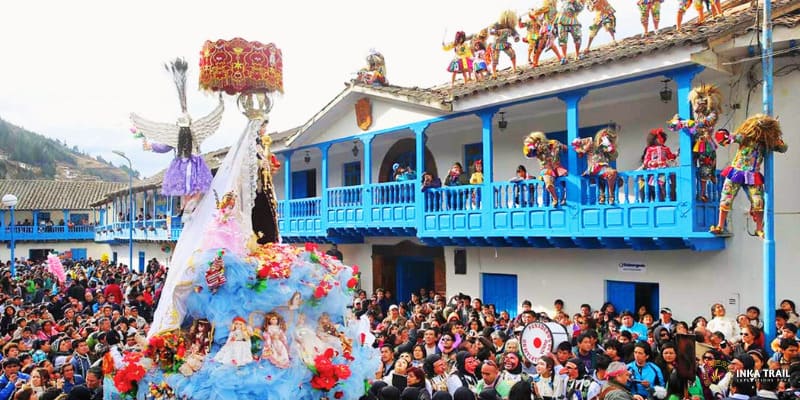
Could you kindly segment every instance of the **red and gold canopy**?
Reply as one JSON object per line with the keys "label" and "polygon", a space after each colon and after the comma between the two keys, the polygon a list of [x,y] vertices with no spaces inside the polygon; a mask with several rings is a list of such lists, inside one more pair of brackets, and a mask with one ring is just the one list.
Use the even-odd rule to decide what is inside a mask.
{"label": "red and gold canopy", "polygon": [[206,41],[201,52],[200,63],[200,87],[205,90],[216,91],[223,91],[229,94],[257,91],[273,92],[277,91],[283,93],[282,60],[282,53],[273,43],[263,44],[257,41],[247,41],[241,38],[229,40]]}

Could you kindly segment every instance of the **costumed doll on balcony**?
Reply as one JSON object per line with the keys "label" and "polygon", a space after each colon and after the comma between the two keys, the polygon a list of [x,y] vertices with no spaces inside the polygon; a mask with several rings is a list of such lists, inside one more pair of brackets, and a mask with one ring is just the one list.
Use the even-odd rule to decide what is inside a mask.
{"label": "costumed doll on balcony", "polygon": [[587,170],[582,175],[596,178],[599,188],[599,192],[597,202],[600,204],[605,204],[606,198],[606,185],[608,188],[608,203],[612,205],[615,203],[616,183],[618,174],[616,169],[612,168],[610,163],[616,160],[618,156],[616,144],[617,134],[615,130],[611,128],[604,128],[597,132],[594,138],[576,138],[572,143],[572,147],[579,157],[588,154]]}
{"label": "costumed doll on balcony", "polygon": [[493,56],[492,63],[492,77],[497,79],[497,68],[499,61],[499,56],[501,52],[506,54],[510,58],[512,65],[512,72],[517,73],[516,60],[516,55],[511,43],[509,43],[509,38],[513,37],[514,42],[518,42],[520,39],[516,29],[518,18],[516,14],[513,10],[507,10],[502,12],[497,22],[492,27],[490,32],[495,38],[492,51]]}
{"label": "costumed doll on balcony", "polygon": [[558,13],[555,24],[557,29],[558,40],[563,57],[560,62],[565,65],[568,59],[567,54],[567,48],[569,37],[571,34],[575,48],[576,60],[582,57],[580,52],[582,36],[582,25],[579,20],[579,15],[584,6],[581,0],[559,0],[558,7]]}
{"label": "costumed doll on balcony", "polygon": [[688,96],[691,105],[695,120],[683,120],[676,114],[668,124],[670,129],[674,131],[680,131],[693,136],[694,142],[692,147],[693,159],[697,169],[697,177],[700,184],[700,191],[697,198],[703,202],[709,201],[706,195],[706,188],[709,181],[716,184],[717,180],[716,173],[716,150],[718,146],[713,137],[715,125],[721,112],[722,96],[720,90],[714,85],[702,85],[692,89]]}
{"label": "costumed doll on balcony", "polygon": [[[662,128],[651,129],[647,137],[647,145],[642,156],[642,166],[638,169],[649,170],[668,168],[677,157],[666,144],[667,135]],[[659,174],[657,179],[652,175],[647,179],[648,195],[645,196],[645,182],[643,177],[639,179],[640,198],[643,202],[646,197],[648,201],[654,201],[656,181],[659,189],[659,201],[663,201],[666,195],[666,178],[663,174]],[[674,181],[671,175],[670,180],[674,191]]]}
{"label": "costumed doll on balcony", "polygon": [[603,28],[612,36],[612,43],[616,43],[615,34],[616,23],[615,10],[607,0],[587,0],[587,10],[596,13],[592,24],[589,28],[589,36],[587,46],[584,51],[584,55],[589,53],[593,39],[595,38],[601,28]]}
{"label": "costumed doll on balcony", "polygon": [[236,316],[233,321],[227,341],[214,357],[214,361],[227,365],[240,366],[246,365],[253,361],[251,350],[251,336],[252,334],[247,326],[244,318]]}
{"label": "costumed doll on balcony", "polygon": [[721,174],[725,179],[722,190],[718,224],[711,227],[710,232],[716,234],[724,233],[727,216],[740,189],[744,187],[751,204],[750,214],[756,225],[756,235],[763,238],[763,214],[764,210],[763,189],[764,180],[761,171],[761,167],[766,153],[771,151],[783,153],[787,151],[788,147],[782,139],[782,133],[778,120],[766,115],[758,114],[747,119],[736,131],[732,136],[720,131],[715,135],[718,143],[725,146],[732,142],[738,143],[739,147],[730,166],[726,167]]}
{"label": "costumed doll on balcony", "polygon": [[[556,178],[568,175],[568,171],[564,168],[560,162],[561,153],[567,151],[567,147],[556,139],[548,140],[546,136],[543,132],[538,131],[530,133],[524,140],[523,147],[523,153],[526,158],[538,158],[540,165],[540,175],[551,198],[551,206],[556,207],[559,201],[555,185]],[[560,202],[562,205],[566,203],[566,192],[562,190],[562,196]]]}
{"label": "costumed doll on balcony", "polygon": [[162,187],[162,194],[168,196],[182,196],[182,211],[190,213],[210,186],[213,177],[210,170],[200,154],[200,146],[204,140],[214,134],[219,127],[224,109],[224,104],[220,95],[218,106],[208,115],[194,121],[187,112],[186,91],[186,76],[189,64],[179,57],[165,68],[172,73],[178,91],[182,115],[175,124],[153,122],[132,113],[130,117],[136,131],[152,143],[145,142],[144,147],[160,154],[175,150],[175,156],[164,176]]}
{"label": "costumed doll on balcony", "polygon": [[471,52],[470,44],[464,31],[458,31],[455,35],[454,41],[450,43],[442,43],[443,50],[447,51],[454,50],[455,56],[448,66],[447,71],[452,73],[451,82],[451,86],[455,85],[456,74],[461,73],[465,83],[470,82],[470,77],[473,67],[472,50]]}

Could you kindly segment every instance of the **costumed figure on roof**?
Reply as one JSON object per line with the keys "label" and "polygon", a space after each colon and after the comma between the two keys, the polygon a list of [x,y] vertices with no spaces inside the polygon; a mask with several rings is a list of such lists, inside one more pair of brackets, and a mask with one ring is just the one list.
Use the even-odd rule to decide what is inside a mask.
{"label": "costumed figure on roof", "polygon": [[474,39],[470,41],[472,49],[473,59],[472,63],[474,76],[476,81],[483,81],[488,75],[488,64],[486,60],[487,49],[484,41],[474,40]]}
{"label": "costumed figure on roof", "polygon": [[379,52],[371,48],[370,52],[366,58],[367,66],[359,71],[355,80],[357,82],[375,86],[387,86],[388,82],[386,78],[386,69],[384,56]]}
{"label": "costumed figure on roof", "polygon": [[[703,6],[703,0],[679,0],[679,5],[677,15],[676,30],[681,32],[683,19],[685,12],[689,10],[693,6],[698,14],[698,23],[703,24],[705,20],[705,14]],[[712,2],[718,4],[717,0]]]}
{"label": "costumed figure on roof", "polygon": [[[545,183],[545,187],[550,196],[551,202],[551,206],[556,207],[559,203],[559,197],[555,185],[557,178],[567,176],[568,172],[560,162],[561,153],[567,151],[567,146],[554,139],[547,139],[546,135],[540,131],[530,133],[525,137],[523,145],[523,153],[526,158],[538,158],[540,165],[540,177]],[[560,201],[562,205],[566,204],[566,191],[562,186],[562,195]]]}
{"label": "costumed figure on roof", "polygon": [[144,147],[158,153],[175,151],[175,156],[164,176],[162,187],[162,194],[168,196],[182,196],[182,210],[190,213],[210,186],[212,178],[211,172],[200,154],[200,146],[203,141],[215,133],[221,121],[224,108],[224,104],[220,95],[218,106],[208,115],[194,121],[187,112],[186,89],[186,76],[189,64],[184,60],[179,58],[164,67],[172,73],[178,92],[182,115],[175,124],[152,122],[134,113],[130,117],[137,134],[145,137]]}
{"label": "costumed figure on roof", "polygon": [[[192,343],[173,353],[174,359],[158,362],[145,373],[139,388],[165,385],[172,388],[176,398],[212,400],[245,399],[285,399],[289,393],[296,400],[318,400],[322,398],[357,398],[364,393],[364,382],[380,364],[379,352],[372,345],[374,338],[369,331],[369,321],[356,321],[347,310],[358,284],[358,266],[348,267],[313,244],[299,247],[280,243],[273,177],[280,165],[270,149],[271,140],[265,129],[273,93],[282,92],[282,54],[275,45],[235,39],[205,42],[201,56],[200,87],[205,90],[239,95],[237,104],[248,120],[247,127],[229,151],[214,177],[210,190],[219,194],[220,199],[204,196],[185,226],[173,253],[172,261],[149,333],[149,342],[157,347],[174,347],[172,338],[179,337],[191,325],[208,333],[208,343],[198,342],[197,335],[186,335]],[[341,326],[335,339],[330,338],[329,326]],[[254,315],[264,315],[264,321],[253,321]],[[145,393],[140,390],[137,398],[144,398]],[[317,335],[327,331],[324,339]]]}
{"label": "costumed figure on roof", "polygon": [[[471,35],[471,44],[473,51],[473,55],[477,58],[477,53],[476,48],[481,47],[486,50],[482,54],[483,60],[485,64],[486,69],[483,75],[488,75],[488,66],[492,64],[493,55],[492,50],[492,46],[488,42],[489,32],[489,28],[482,28],[477,34]],[[473,68],[476,68],[477,60],[473,61]],[[477,76],[477,68],[475,71]]]}
{"label": "costumed figure on roof", "polygon": [[[637,3],[640,13],[640,21],[644,30],[643,36],[649,35],[649,22],[652,15],[652,19],[654,28],[653,32],[657,32],[659,28],[658,29],[660,18],[660,7],[663,0],[638,0]],[[687,1],[691,2],[693,0],[680,0],[683,1]]]}
{"label": "costumed figure on roof", "polygon": [[529,14],[530,19],[539,19],[540,31],[537,38],[536,48],[533,55],[532,66],[534,67],[538,66],[540,57],[546,50],[552,50],[560,63],[564,56],[557,45],[556,25],[556,20],[558,15],[557,0],[543,0],[541,6],[533,8]]}
{"label": "costumed figure on roof", "polygon": [[451,86],[455,85],[456,74],[461,73],[465,83],[470,82],[470,76],[473,69],[473,55],[466,35],[464,31],[458,31],[455,35],[454,41],[450,43],[442,43],[443,50],[447,51],[454,50],[455,56],[448,66],[447,71],[452,73],[451,82]]}
{"label": "costumed figure on roof", "polygon": [[709,182],[716,184],[717,180],[716,172],[716,151],[718,146],[713,137],[716,124],[719,116],[722,112],[722,94],[716,86],[704,84],[692,89],[687,97],[691,103],[694,120],[683,120],[676,114],[668,124],[671,131],[681,131],[692,136],[694,141],[692,148],[694,162],[697,169],[697,177],[700,184],[698,199],[703,202],[709,201],[705,193]]}
{"label": "costumed figure on roof", "polygon": [[616,43],[615,35],[616,23],[615,9],[610,4],[608,0],[587,0],[587,9],[590,11],[596,13],[592,24],[589,28],[589,36],[587,46],[584,51],[586,55],[590,50],[592,42],[602,27],[611,35],[612,43]]}
{"label": "costumed figure on roof", "polygon": [[599,190],[597,200],[598,204],[605,204],[606,198],[606,188],[608,188],[608,204],[613,205],[615,202],[616,184],[618,175],[617,170],[611,167],[611,163],[617,159],[618,155],[616,142],[617,138],[616,128],[608,127],[597,132],[594,138],[577,138],[573,140],[572,146],[575,151],[580,157],[588,155],[587,170],[581,175],[596,178]]}
{"label": "costumed figure on roof", "polygon": [[534,61],[537,52],[539,45],[540,34],[542,29],[541,22],[541,16],[536,15],[535,10],[531,9],[528,15],[528,19],[523,21],[520,17],[518,24],[519,28],[525,29],[526,31],[525,37],[521,40],[528,45],[527,59],[529,64],[533,67],[537,66]]}
{"label": "costumed figure on roof", "polygon": [[730,165],[723,170],[721,175],[725,178],[720,199],[720,208],[718,224],[711,227],[710,232],[716,234],[722,234],[725,230],[727,216],[740,189],[744,187],[751,205],[750,214],[756,225],[755,235],[763,238],[763,214],[764,210],[763,189],[764,181],[761,169],[766,153],[771,152],[785,153],[789,148],[782,139],[782,133],[779,122],[768,115],[758,114],[747,119],[732,135],[719,131],[715,134],[717,142],[724,147],[732,142],[738,143],[739,147]]}
{"label": "costumed figure on roof", "polygon": [[558,40],[563,57],[560,62],[565,65],[568,59],[567,54],[567,47],[570,34],[575,47],[576,60],[582,57],[580,50],[582,37],[582,25],[579,20],[579,15],[584,6],[581,0],[558,0],[558,13],[555,24],[557,29]]}
{"label": "costumed figure on roof", "polygon": [[508,39],[513,37],[514,42],[518,42],[520,39],[516,29],[518,22],[518,18],[516,14],[513,10],[507,10],[502,12],[497,22],[492,27],[490,32],[495,38],[492,47],[492,77],[497,79],[497,68],[499,61],[499,57],[500,53],[504,53],[510,58],[512,65],[512,72],[517,73],[516,60],[516,56],[512,45]]}

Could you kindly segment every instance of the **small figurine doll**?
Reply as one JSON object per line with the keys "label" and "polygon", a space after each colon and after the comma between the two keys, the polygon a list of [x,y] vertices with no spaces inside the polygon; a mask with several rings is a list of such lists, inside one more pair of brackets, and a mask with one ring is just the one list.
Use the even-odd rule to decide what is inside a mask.
{"label": "small figurine doll", "polygon": [[[683,120],[676,114],[668,124],[671,131],[680,131],[693,137],[694,143],[692,147],[693,159],[697,169],[697,177],[700,183],[700,192],[697,198],[703,202],[707,202],[706,189],[709,181],[716,184],[717,180],[716,173],[716,150],[718,146],[713,137],[715,125],[722,110],[722,96],[720,91],[716,86],[704,84],[691,90],[688,96],[695,120]],[[722,135],[726,136],[725,131]]]}
{"label": "small figurine doll", "polygon": [[189,354],[184,362],[179,369],[179,372],[183,375],[187,377],[192,375],[201,369],[205,355],[200,349],[197,343],[195,343],[191,346]]}
{"label": "small figurine doll", "polygon": [[[661,127],[650,131],[647,137],[647,146],[644,151],[642,158],[642,165],[639,169],[651,170],[667,168],[677,157],[666,144],[667,135]],[[650,189],[647,196],[644,195],[644,182],[641,178],[639,182],[640,190],[640,197],[643,201],[646,196],[650,202],[655,200],[655,180],[654,176],[650,176],[647,183]],[[659,188],[659,198],[662,202],[666,195],[666,179],[663,174],[659,174],[657,179]]]}
{"label": "small figurine doll", "polygon": [[[568,171],[564,168],[560,162],[561,153],[566,151],[568,147],[556,140],[548,140],[546,136],[543,132],[537,131],[530,134],[524,139],[523,152],[526,158],[538,158],[540,165],[540,175],[545,184],[546,189],[551,197],[551,206],[556,207],[559,202],[555,186],[555,182],[556,178],[568,175]],[[561,204],[566,204],[566,192],[562,190]]]}
{"label": "small figurine doll", "polygon": [[470,82],[470,77],[473,67],[472,52],[465,33],[464,31],[457,31],[453,43],[442,44],[444,50],[447,51],[454,50],[455,56],[450,63],[447,69],[447,71],[452,73],[451,82],[451,86],[455,85],[456,74],[461,73],[465,83]]}
{"label": "small figurine doll", "polygon": [[512,72],[517,73],[516,60],[516,56],[511,43],[509,43],[509,38],[513,36],[515,43],[520,40],[519,35],[516,30],[518,19],[516,13],[512,10],[507,10],[503,12],[498,20],[493,26],[490,33],[496,37],[493,45],[492,74],[492,78],[497,78],[497,68],[499,61],[499,57],[500,53],[504,53],[510,58],[512,65]]}
{"label": "small figurine doll", "polygon": [[610,163],[616,160],[618,155],[616,144],[617,133],[611,128],[605,128],[597,132],[594,138],[577,138],[572,142],[572,146],[579,157],[588,154],[587,170],[582,175],[597,178],[598,184],[600,190],[597,200],[599,204],[605,204],[606,198],[606,185],[608,188],[608,204],[613,205],[615,201],[617,170],[611,167]]}
{"label": "small figurine doll", "polygon": [[227,341],[214,357],[214,361],[228,365],[241,366],[251,363],[253,360],[251,352],[251,333],[249,328],[247,327],[245,319],[237,316],[233,320],[228,339]]}
{"label": "small figurine doll", "polygon": [[225,265],[222,257],[225,251],[219,250],[217,255],[209,264],[209,268],[205,275],[206,282],[211,292],[215,294],[221,286],[225,284],[227,280],[225,276]]}
{"label": "small figurine doll", "polygon": [[319,339],[338,352],[347,356],[352,353],[352,341],[342,332],[340,332],[336,324],[332,321],[327,313],[322,313],[318,320],[317,335]]}
{"label": "small figurine doll", "polygon": [[275,312],[266,313],[263,334],[264,345],[261,356],[269,361],[278,368],[284,369],[290,367],[290,362],[288,346],[288,342],[286,336],[286,325],[282,316]]}
{"label": "small figurine doll", "polygon": [[787,151],[788,147],[782,139],[782,133],[778,120],[766,115],[758,114],[747,119],[736,131],[733,135],[727,135],[721,131],[717,133],[716,138],[720,145],[725,146],[732,142],[740,144],[731,164],[723,170],[721,174],[725,179],[722,190],[718,224],[710,227],[710,232],[716,234],[724,233],[727,216],[740,189],[744,186],[751,204],[750,214],[756,225],[756,234],[763,239],[763,214],[764,210],[763,191],[764,179],[760,169],[766,153],[772,151],[783,153]]}

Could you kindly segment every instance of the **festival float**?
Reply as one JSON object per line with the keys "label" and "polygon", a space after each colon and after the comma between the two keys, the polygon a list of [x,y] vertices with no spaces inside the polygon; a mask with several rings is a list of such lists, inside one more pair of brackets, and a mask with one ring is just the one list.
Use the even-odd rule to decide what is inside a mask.
{"label": "festival float", "polygon": [[158,399],[275,399],[291,397],[296,399],[357,398],[364,393],[366,382],[381,365],[367,319],[357,320],[347,311],[359,282],[358,266],[347,266],[320,251],[315,244],[296,247],[279,243],[276,203],[272,177],[281,166],[271,151],[266,126],[275,93],[283,93],[281,51],[274,45],[237,39],[205,42],[200,58],[200,89],[237,96],[237,104],[248,120],[247,127],[227,155],[205,193],[192,212],[173,251],[172,262],[143,352],[122,354],[113,344],[104,358],[105,392],[116,398]]}

